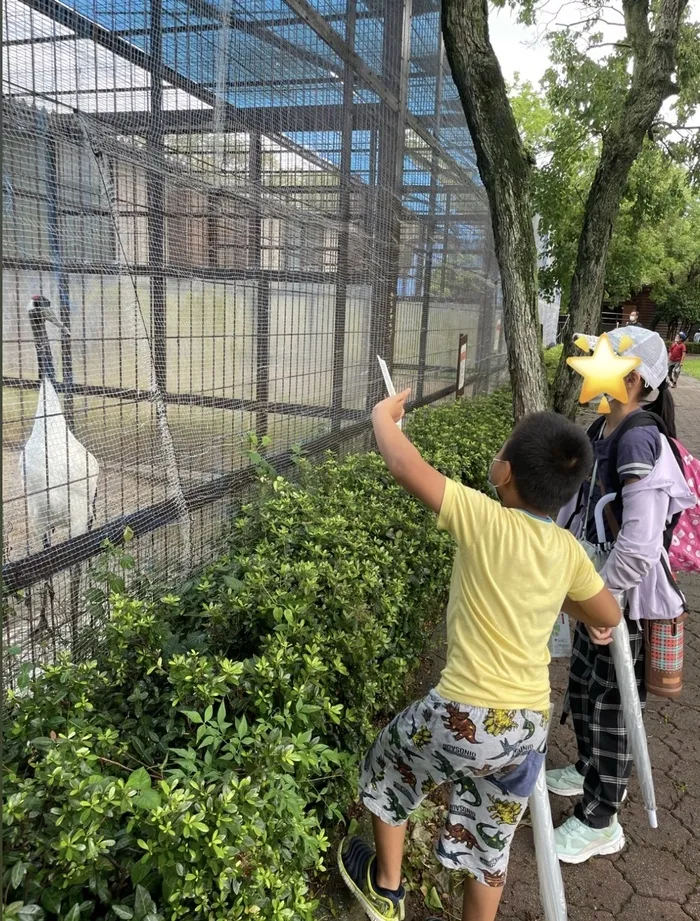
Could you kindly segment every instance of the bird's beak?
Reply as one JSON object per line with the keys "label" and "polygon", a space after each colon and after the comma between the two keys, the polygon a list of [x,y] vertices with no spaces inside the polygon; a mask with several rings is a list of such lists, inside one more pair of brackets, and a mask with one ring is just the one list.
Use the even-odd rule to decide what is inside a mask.
{"label": "bird's beak", "polygon": [[70,331],[60,320],[54,313],[53,311],[48,308],[44,308],[42,312],[44,320],[51,323],[55,326],[65,335],[70,337]]}

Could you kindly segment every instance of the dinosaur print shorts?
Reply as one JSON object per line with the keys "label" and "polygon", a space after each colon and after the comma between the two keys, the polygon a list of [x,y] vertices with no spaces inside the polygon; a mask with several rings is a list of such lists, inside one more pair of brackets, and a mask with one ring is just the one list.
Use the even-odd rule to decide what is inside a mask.
{"label": "dinosaur print shorts", "polygon": [[535,711],[487,709],[447,701],[433,690],[424,699],[411,705],[383,729],[365,758],[360,775],[360,795],[365,806],[380,819],[393,826],[404,823],[428,794],[443,783],[451,784],[448,815],[437,846],[437,858],[447,868],[466,872],[480,883],[494,887],[502,886],[505,882],[510,845],[545,758],[549,714]]}

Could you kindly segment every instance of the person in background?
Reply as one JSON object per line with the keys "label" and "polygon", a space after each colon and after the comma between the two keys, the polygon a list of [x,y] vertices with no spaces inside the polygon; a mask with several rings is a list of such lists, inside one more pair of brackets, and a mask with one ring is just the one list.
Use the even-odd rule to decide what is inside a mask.
{"label": "person in background", "polygon": [[675,389],[681,372],[683,362],[687,352],[686,340],[688,335],[684,332],[680,332],[676,336],[669,350],[668,356],[669,362],[668,377],[671,387]]}
{"label": "person in background", "polygon": [[699,344],[700,344],[700,331],[699,331],[697,332],[696,332],[693,338],[693,342]]}
{"label": "person in background", "polygon": [[630,327],[642,327],[642,325],[639,321],[639,315],[637,311],[633,310],[630,314],[628,321],[626,326]]}

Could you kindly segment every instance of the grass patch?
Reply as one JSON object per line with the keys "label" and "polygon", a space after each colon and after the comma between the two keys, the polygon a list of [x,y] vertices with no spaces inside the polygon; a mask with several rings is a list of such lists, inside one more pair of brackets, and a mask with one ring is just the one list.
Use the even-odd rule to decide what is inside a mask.
{"label": "grass patch", "polygon": [[700,381],[700,358],[687,358],[683,365],[682,372]]}

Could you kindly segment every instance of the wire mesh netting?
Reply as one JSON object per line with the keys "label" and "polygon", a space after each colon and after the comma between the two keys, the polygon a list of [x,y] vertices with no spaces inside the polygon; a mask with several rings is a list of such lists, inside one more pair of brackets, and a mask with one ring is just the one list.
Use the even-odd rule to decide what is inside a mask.
{"label": "wire mesh netting", "polygon": [[398,386],[412,386],[417,405],[454,393],[459,337],[468,335],[468,393],[491,388],[501,379],[504,366],[500,295],[486,199],[476,174],[472,145],[440,40],[438,0],[70,0],[4,0],[3,118],[4,296],[3,436],[5,644],[24,660],[42,661],[63,647],[79,648],[90,621],[82,600],[92,557],[131,528],[138,565],[166,578],[179,578],[215,555],[229,527],[236,496],[252,480],[248,450],[252,433],[282,470],[293,445],[303,445],[311,453],[348,444],[368,429],[368,411],[384,390],[376,354],[387,358]]}

